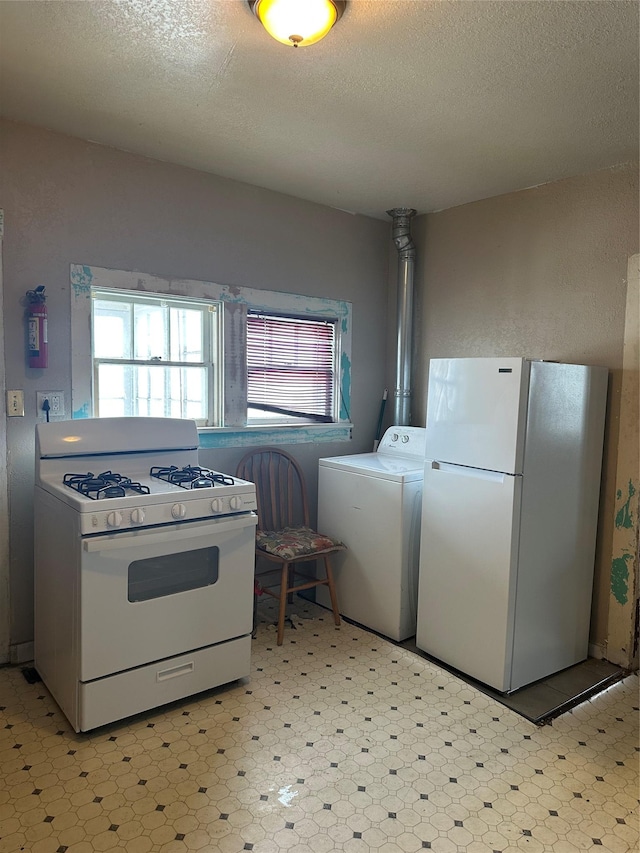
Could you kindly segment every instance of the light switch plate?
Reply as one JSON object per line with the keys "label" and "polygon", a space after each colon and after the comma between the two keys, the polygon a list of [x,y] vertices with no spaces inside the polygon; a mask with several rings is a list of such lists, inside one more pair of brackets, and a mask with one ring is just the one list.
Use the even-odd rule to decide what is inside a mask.
{"label": "light switch plate", "polygon": [[21,390],[9,390],[6,392],[7,398],[6,404],[7,406],[7,417],[24,417],[24,392]]}

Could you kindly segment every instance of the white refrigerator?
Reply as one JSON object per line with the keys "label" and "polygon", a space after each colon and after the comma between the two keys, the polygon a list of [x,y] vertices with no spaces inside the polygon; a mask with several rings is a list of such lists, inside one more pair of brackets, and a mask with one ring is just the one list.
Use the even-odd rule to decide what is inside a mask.
{"label": "white refrigerator", "polygon": [[512,358],[431,359],[429,372],[416,645],[427,654],[501,692],[511,692],[587,658],[608,375],[607,368]]}

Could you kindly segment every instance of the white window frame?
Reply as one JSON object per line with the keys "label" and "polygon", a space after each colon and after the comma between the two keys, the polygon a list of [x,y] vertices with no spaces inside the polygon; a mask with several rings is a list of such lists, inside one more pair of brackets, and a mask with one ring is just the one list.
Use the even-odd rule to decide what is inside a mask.
{"label": "white window frame", "polygon": [[[198,426],[216,426],[220,425],[222,383],[220,378],[222,327],[221,323],[222,307],[220,302],[198,300],[184,297],[175,297],[164,294],[142,294],[138,291],[134,292],[111,288],[107,289],[92,288],[92,309],[96,301],[111,302],[119,301],[127,305],[159,304],[170,305],[179,308],[193,308],[200,311],[202,326],[202,361],[170,361],[153,358],[146,360],[134,357],[133,348],[135,331],[132,325],[131,334],[132,353],[129,359],[97,356],[92,348],[93,369],[92,374],[92,412],[94,416],[100,416],[98,408],[97,395],[99,368],[102,365],[154,366],[159,363],[164,367],[174,367],[179,368],[198,367],[204,371],[206,390],[206,413],[204,418],[195,419]],[[95,323],[95,318],[92,311],[92,330]]]}
{"label": "white window frame", "polygon": [[[352,306],[350,302],[185,279],[167,279],[152,274],[74,264],[70,267],[72,374],[72,418],[92,417],[91,294],[94,288],[111,290],[116,289],[143,293],[172,295],[184,299],[222,303],[222,350],[223,358],[222,425],[217,427],[199,427],[201,447],[229,447],[347,440],[351,438],[350,402],[351,380],[351,334]],[[337,379],[339,407],[336,423],[323,423],[247,425],[246,317],[248,309],[291,316],[330,319],[336,321],[336,356],[339,366]]]}

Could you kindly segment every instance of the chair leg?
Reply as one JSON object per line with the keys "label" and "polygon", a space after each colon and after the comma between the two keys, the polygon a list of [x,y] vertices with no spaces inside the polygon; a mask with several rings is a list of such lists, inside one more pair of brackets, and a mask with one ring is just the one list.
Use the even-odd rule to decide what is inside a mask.
{"label": "chair leg", "polygon": [[[289,566],[288,584],[288,588],[293,587],[294,585],[294,572],[295,574],[294,566]],[[294,597],[292,592],[288,592],[287,599],[289,604],[293,603]]]}
{"label": "chair leg", "polygon": [[286,608],[288,592],[289,563],[284,563],[282,568],[281,577],[281,583],[279,599],[279,613],[277,631],[277,646],[283,645],[284,625],[286,613]]}
{"label": "chair leg", "polygon": [[332,608],[334,617],[335,626],[340,626],[340,617],[338,609],[337,595],[335,589],[332,569],[331,567],[329,555],[325,555],[324,558],[327,580]]}

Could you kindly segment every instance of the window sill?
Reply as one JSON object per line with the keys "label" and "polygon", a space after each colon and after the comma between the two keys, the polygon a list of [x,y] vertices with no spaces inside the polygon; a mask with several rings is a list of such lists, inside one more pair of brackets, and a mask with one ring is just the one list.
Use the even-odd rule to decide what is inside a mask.
{"label": "window sill", "polygon": [[327,442],[347,441],[351,439],[352,424],[348,422],[330,424],[304,424],[256,425],[241,427],[224,427],[220,428],[198,427],[200,447],[204,449],[238,447],[265,445],[280,445]]}

